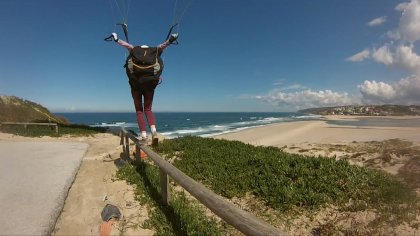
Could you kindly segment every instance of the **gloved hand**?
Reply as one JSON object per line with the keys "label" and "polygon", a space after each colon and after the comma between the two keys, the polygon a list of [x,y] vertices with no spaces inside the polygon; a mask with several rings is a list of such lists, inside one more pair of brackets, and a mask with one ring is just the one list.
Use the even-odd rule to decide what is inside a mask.
{"label": "gloved hand", "polygon": [[178,36],[178,33],[174,34],[171,34],[170,39],[169,37],[169,42],[172,43],[177,40]]}
{"label": "gloved hand", "polygon": [[118,38],[116,33],[114,32],[110,35],[112,35],[112,39],[116,42],[118,41]]}

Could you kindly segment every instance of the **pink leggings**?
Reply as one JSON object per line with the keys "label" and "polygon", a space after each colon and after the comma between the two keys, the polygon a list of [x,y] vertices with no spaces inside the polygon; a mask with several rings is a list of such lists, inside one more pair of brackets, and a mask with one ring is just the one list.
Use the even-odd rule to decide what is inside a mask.
{"label": "pink leggings", "polygon": [[[137,89],[131,88],[131,92],[135,107],[137,119],[138,124],[140,131],[146,131],[146,124],[144,118],[143,113],[145,113],[149,126],[154,125],[156,125],[156,120],[154,115],[152,111],[152,106],[154,94],[154,89],[146,88],[148,89]],[[143,102],[143,96],[144,98],[144,105]]]}

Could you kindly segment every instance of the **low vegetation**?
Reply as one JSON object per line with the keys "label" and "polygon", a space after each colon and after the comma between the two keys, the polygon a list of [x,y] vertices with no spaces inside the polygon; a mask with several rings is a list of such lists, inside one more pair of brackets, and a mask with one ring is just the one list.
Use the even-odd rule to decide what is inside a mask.
{"label": "low vegetation", "polygon": [[[230,200],[251,198],[263,205],[263,209],[271,209],[270,214],[259,212],[258,207],[250,211],[274,224],[273,217],[282,216],[288,216],[305,212],[314,214],[327,206],[335,206],[339,211],[354,212],[366,210],[377,212],[376,220],[372,223],[372,227],[379,227],[384,224],[393,225],[403,222],[412,222],[419,213],[419,202],[414,191],[400,182],[394,177],[381,171],[351,165],[345,160],[338,160],[324,157],[312,158],[296,154],[290,154],[274,147],[257,147],[239,142],[196,137],[185,137],[176,139],[166,140],[156,148],[157,152],[173,163],[179,169],[194,179],[202,183],[215,192]],[[177,234],[178,227],[182,227],[183,232],[193,232],[204,227],[204,231],[216,235],[220,232],[226,234],[227,226],[210,226],[211,230],[203,226],[209,224],[205,219],[194,221],[197,226],[190,226],[189,222],[204,215],[195,204],[182,203],[184,207],[189,205],[194,211],[176,214],[175,225],[171,219],[166,224],[164,219],[156,216],[158,220],[150,219],[148,225],[156,229],[158,235],[167,234]],[[148,197],[142,195],[146,192],[155,200],[152,205],[152,209],[162,208],[159,204],[160,199],[157,169],[143,162],[135,174],[131,166],[121,169],[118,176],[138,186],[140,199]],[[326,230],[331,233],[337,233],[338,227],[328,227],[326,223],[322,228],[316,229],[320,232]],[[187,199],[176,194],[173,204],[180,199]],[[168,217],[167,209],[163,209],[161,215]],[[154,190],[144,191],[145,186]],[[133,180],[134,175],[141,176]],[[175,212],[173,207],[171,211]]]}
{"label": "low vegetation", "polygon": [[159,169],[150,163],[142,162],[137,167],[127,164],[117,171],[116,178],[125,180],[129,183],[136,186],[136,192],[137,200],[143,205],[148,206],[149,219],[146,220],[142,226],[144,228],[153,229],[157,235],[216,235],[225,235],[226,229],[218,225],[215,219],[206,216],[203,209],[196,203],[190,201],[184,192],[177,192],[171,189],[171,200],[168,206],[161,205],[161,193],[159,181]]}
{"label": "low vegetation", "polygon": [[386,166],[404,165],[398,171],[397,177],[398,177],[408,185],[413,188],[420,188],[420,182],[418,181],[420,178],[420,146],[410,141],[398,139],[387,139],[389,140],[362,142],[353,142],[347,145],[335,144],[320,144],[308,151],[313,151],[317,149],[323,150],[327,149],[329,153],[338,152],[346,153],[342,158],[346,158],[354,162],[362,163],[365,166],[375,169],[382,169]]}
{"label": "low vegetation", "polygon": [[59,132],[57,133],[54,126],[50,126],[28,125],[25,129],[25,126],[21,124],[14,125],[0,125],[0,132],[8,133],[21,136],[32,137],[40,137],[44,136],[59,137],[67,135],[76,136],[84,136],[93,135],[99,133],[103,133],[107,131],[107,128],[97,127],[92,127],[84,125],[71,125],[59,124],[59,129],[58,127]]}

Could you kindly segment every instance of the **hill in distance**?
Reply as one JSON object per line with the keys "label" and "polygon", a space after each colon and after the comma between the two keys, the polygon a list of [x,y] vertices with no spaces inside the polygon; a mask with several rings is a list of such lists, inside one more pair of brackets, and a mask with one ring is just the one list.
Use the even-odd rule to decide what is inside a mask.
{"label": "hill in distance", "polygon": [[51,113],[48,109],[37,103],[19,98],[14,96],[8,96],[0,95],[0,122],[50,122],[64,124],[68,124],[69,122],[62,118],[57,117]]}
{"label": "hill in distance", "polygon": [[318,108],[313,108],[300,110],[297,112],[305,113],[321,115],[347,115],[370,116],[403,116],[407,115],[412,116],[420,116],[420,106],[416,105],[404,106],[406,105],[351,105],[347,106],[328,107]]}

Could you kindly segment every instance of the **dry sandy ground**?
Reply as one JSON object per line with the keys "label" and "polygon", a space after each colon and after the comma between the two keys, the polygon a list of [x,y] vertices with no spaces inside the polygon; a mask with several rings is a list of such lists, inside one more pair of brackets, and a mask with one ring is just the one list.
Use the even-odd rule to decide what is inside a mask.
{"label": "dry sandy ground", "polygon": [[72,186],[69,191],[63,210],[56,224],[53,235],[99,235],[99,227],[102,222],[101,213],[106,204],[112,204],[118,207],[123,216],[122,220],[113,225],[111,235],[152,235],[153,231],[141,229],[140,226],[147,217],[147,210],[140,206],[134,197],[133,188],[123,181],[116,181],[113,177],[117,169],[117,165],[121,164],[120,156],[122,152],[119,137],[109,134],[99,134],[88,137],[68,137],[54,138],[50,137],[32,138],[22,137],[4,133],[0,133],[0,140],[18,141],[57,142],[81,142],[89,144],[89,148],[84,158],[80,168]]}
{"label": "dry sandy ground", "polygon": [[[420,148],[420,117],[391,117],[404,125],[409,118],[415,125],[411,127],[344,126],[328,124],[327,120],[356,120],[360,117],[348,116],[325,116],[324,120],[314,121],[301,121],[277,124],[245,130],[216,137],[229,140],[237,140],[254,145],[271,146],[276,146],[290,153],[297,153],[311,157],[320,155],[347,159],[350,163],[383,170],[397,177],[415,189],[420,197]],[[290,219],[289,225],[279,224],[278,227],[285,229],[292,235],[310,235],[313,229],[331,222],[334,227],[340,227],[361,235],[367,234],[394,235],[420,235],[420,227],[413,227],[406,224],[395,226],[383,226],[380,230],[375,232],[368,228],[368,224],[375,219],[376,213],[371,211],[355,212],[337,212],[336,207],[331,206],[318,213],[315,217],[309,216],[303,216],[296,219]],[[417,215],[416,223],[420,226],[420,215]],[[381,119],[390,119],[390,117],[384,117]],[[262,206],[257,206],[260,210]]]}

